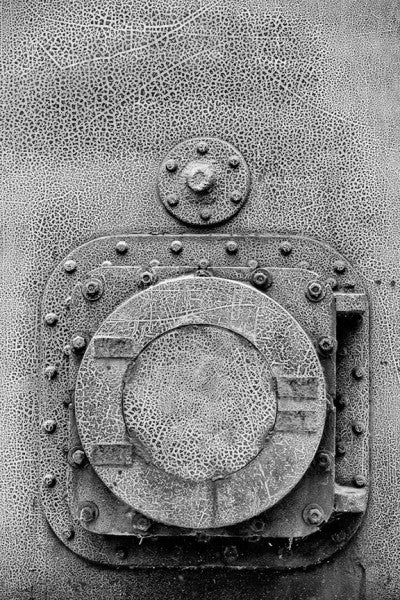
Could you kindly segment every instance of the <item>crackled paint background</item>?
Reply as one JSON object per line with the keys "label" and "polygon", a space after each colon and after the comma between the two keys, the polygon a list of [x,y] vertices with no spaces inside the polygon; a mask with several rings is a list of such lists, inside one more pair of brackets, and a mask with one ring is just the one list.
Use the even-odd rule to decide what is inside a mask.
{"label": "crackled paint background", "polygon": [[[4,325],[2,371],[0,524],[1,528],[0,589],[4,600],[143,598],[272,598],[325,599],[357,597],[396,599],[400,594],[399,524],[400,520],[399,466],[400,462],[399,352],[399,138],[400,7],[396,1],[240,0],[112,1],[2,0],[2,129],[4,133],[2,160],[2,314]],[[37,461],[37,314],[45,283],[57,262],[74,247],[100,235],[116,232],[176,232],[186,230],[161,207],[154,190],[158,165],[171,147],[185,138],[203,135],[220,137],[236,145],[245,156],[253,176],[253,187],[245,208],[219,231],[300,233],[330,243],[358,267],[368,283],[372,305],[372,488],[369,511],[360,535],[342,555],[306,573],[265,575],[242,572],[123,572],[96,568],[67,551],[49,531],[38,504]]]}

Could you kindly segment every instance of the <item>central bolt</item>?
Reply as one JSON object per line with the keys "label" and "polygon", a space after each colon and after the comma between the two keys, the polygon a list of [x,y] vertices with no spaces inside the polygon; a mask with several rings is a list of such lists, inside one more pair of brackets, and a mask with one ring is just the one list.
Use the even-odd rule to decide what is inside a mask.
{"label": "central bolt", "polygon": [[214,169],[210,163],[199,161],[193,161],[186,166],[182,174],[186,181],[186,185],[193,191],[197,193],[204,193],[210,190],[216,181],[216,174]]}

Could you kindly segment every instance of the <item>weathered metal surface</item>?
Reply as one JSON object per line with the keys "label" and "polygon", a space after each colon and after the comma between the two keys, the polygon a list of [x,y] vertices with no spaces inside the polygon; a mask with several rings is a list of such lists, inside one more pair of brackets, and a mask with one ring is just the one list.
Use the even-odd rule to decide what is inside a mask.
{"label": "weathered metal surface", "polygon": [[[2,3],[3,121],[2,184],[6,206],[3,212],[3,340],[8,358],[0,363],[3,370],[1,413],[2,483],[0,494],[2,537],[0,585],[3,599],[49,598],[104,600],[112,597],[229,599],[283,598],[331,600],[336,597],[395,600],[400,592],[399,533],[397,471],[400,456],[398,392],[399,281],[398,192],[398,4],[391,2],[232,2],[203,4],[198,2],[68,2],[23,0]],[[101,235],[117,236],[95,267],[104,260],[115,261],[116,245],[132,232],[166,233],[165,253],[185,229],[157,200],[156,177],[163,158],[179,140],[208,135],[228,140],[241,150],[252,173],[252,185],[247,204],[217,232],[227,235],[220,249],[230,258],[243,252],[241,239],[235,254],[224,249],[234,234],[282,233],[274,249],[284,261],[319,263],[312,252],[303,259],[296,241],[287,256],[279,247],[293,234],[313,237],[338,249],[363,277],[372,308],[371,349],[373,447],[369,511],[356,540],[318,568],[278,573],[282,563],[294,565],[300,543],[272,542],[276,573],[252,572],[267,562],[267,553],[228,541],[237,551],[210,552],[201,570],[125,570],[143,546],[122,545],[114,550],[119,571],[97,568],[94,545],[87,544],[88,561],[81,560],[53,537],[38,506],[38,406],[43,402],[37,329],[40,300],[51,271],[74,248]],[[354,435],[352,423],[361,416],[365,428],[368,360],[361,351],[368,322],[364,316],[362,323],[351,322],[352,335],[339,335],[339,372],[338,423],[346,453],[338,462],[338,476],[346,485],[367,466],[364,457],[369,435]],[[71,388],[66,386],[45,409],[57,416],[57,430],[46,438],[53,450],[43,452],[45,461],[56,453],[57,481],[53,487],[59,512],[52,526],[63,534],[69,547],[82,543],[78,524],[74,534],[60,489],[64,492],[67,408]],[[46,386],[66,380],[65,365],[73,372],[78,356],[63,353],[76,331],[67,331],[63,310],[70,305],[71,289],[59,278],[61,334]],[[324,275],[349,292],[354,281],[348,261],[344,270],[321,251]],[[346,534],[330,530],[336,541],[323,536],[308,541],[308,549],[322,560],[346,542]],[[111,299],[88,302],[82,299],[97,315]],[[80,258],[74,271],[63,271],[65,277],[82,281]],[[258,248],[249,239],[246,259],[259,260]],[[193,245],[182,239],[183,249],[174,256],[192,255]],[[89,317],[87,331],[93,335],[96,316]],[[186,562],[181,549],[175,564]]]}
{"label": "weathered metal surface", "polygon": [[166,209],[176,218],[189,225],[204,226],[216,225],[233,217],[243,206],[248,196],[250,185],[250,173],[244,157],[230,144],[222,140],[211,138],[198,138],[182,142],[169,151],[161,166],[158,177],[158,192],[161,200]]}

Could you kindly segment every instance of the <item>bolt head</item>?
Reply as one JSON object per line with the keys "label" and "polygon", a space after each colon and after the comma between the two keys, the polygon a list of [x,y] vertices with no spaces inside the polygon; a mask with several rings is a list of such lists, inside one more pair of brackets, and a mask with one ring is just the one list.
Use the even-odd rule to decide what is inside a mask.
{"label": "bolt head", "polygon": [[52,312],[45,314],[44,320],[47,326],[54,326],[57,324],[58,320],[58,318],[56,314]]}
{"label": "bolt head", "polygon": [[264,289],[268,288],[272,284],[272,280],[271,276],[267,270],[263,269],[258,269],[252,273],[251,278],[251,283],[256,287],[260,289]]}
{"label": "bolt head", "polygon": [[44,373],[47,379],[54,379],[56,376],[58,371],[57,370],[56,366],[52,365],[50,365],[45,368]]}
{"label": "bolt head", "polygon": [[341,274],[345,272],[346,270],[346,266],[345,262],[341,260],[338,260],[334,262],[333,267],[334,271],[337,273]]}
{"label": "bolt head", "polygon": [[319,339],[318,343],[318,347],[321,353],[327,355],[332,354],[335,348],[335,340],[329,336],[323,336]]}
{"label": "bolt head", "polygon": [[76,449],[73,453],[72,456],[72,460],[74,464],[79,465],[79,466],[83,464],[86,458],[85,452],[84,451],[80,449]]}
{"label": "bolt head", "polygon": [[358,421],[354,421],[352,425],[353,432],[357,435],[359,435],[363,434],[365,430],[363,425],[362,423]]}
{"label": "bolt head", "polygon": [[149,271],[144,271],[141,275],[140,277],[141,281],[144,285],[149,285],[154,282],[154,274]]}
{"label": "bolt head", "polygon": [[178,205],[179,201],[179,199],[177,195],[175,194],[169,194],[167,197],[167,202],[169,206],[174,207]]}
{"label": "bolt head", "polygon": [[223,556],[225,560],[227,563],[231,563],[235,562],[238,558],[238,552],[237,547],[232,545],[232,546],[226,546],[223,552]]}
{"label": "bolt head", "polygon": [[178,240],[176,240],[172,242],[170,248],[173,253],[177,254],[181,252],[183,248],[182,242]]}
{"label": "bolt head", "polygon": [[73,260],[66,260],[64,264],[64,270],[68,273],[72,273],[76,270],[77,266],[77,263]]}
{"label": "bolt head", "polygon": [[200,218],[204,221],[209,221],[212,215],[212,211],[208,208],[202,208],[200,212]]}
{"label": "bolt head", "polygon": [[235,254],[238,250],[238,246],[237,242],[233,240],[228,240],[225,247],[227,253],[231,254]]}
{"label": "bolt head", "polygon": [[56,428],[57,425],[55,420],[53,419],[46,419],[42,424],[43,431],[48,434],[51,434],[55,432]]}
{"label": "bolt head", "polygon": [[228,162],[228,163],[231,168],[237,168],[240,164],[241,161],[239,156],[237,155],[233,155],[229,157]]}
{"label": "bolt head", "polygon": [[318,281],[313,281],[308,284],[307,288],[306,295],[308,299],[314,302],[321,301],[324,296],[324,288],[322,284]]}
{"label": "bolt head", "polygon": [[122,254],[126,253],[128,249],[128,245],[126,241],[122,240],[116,244],[115,248],[117,252],[117,253]]}
{"label": "bolt head", "polygon": [[72,342],[72,347],[73,347],[75,351],[80,352],[84,350],[86,346],[86,341],[84,337],[80,335],[77,335],[73,337]]}
{"label": "bolt head", "polygon": [[338,441],[336,445],[336,453],[340,456],[344,456],[346,453],[346,449],[345,445],[342,441]]}
{"label": "bolt head", "polygon": [[238,204],[243,200],[243,196],[239,191],[235,190],[230,195],[230,199],[234,204]]}
{"label": "bolt head", "polygon": [[197,144],[197,149],[198,153],[203,155],[207,153],[209,149],[209,148],[208,144],[204,141],[202,141]]}
{"label": "bolt head", "polygon": [[325,471],[328,472],[332,470],[332,458],[329,453],[323,451],[318,453],[317,457],[317,463],[320,468]]}
{"label": "bolt head", "polygon": [[358,474],[354,476],[353,481],[355,486],[361,488],[366,486],[367,482],[367,481],[365,476],[361,474]]}
{"label": "bolt head", "polygon": [[279,250],[282,255],[286,256],[292,253],[292,244],[288,241],[282,241],[279,246]]}
{"label": "bolt head", "polygon": [[80,509],[79,518],[81,522],[87,523],[91,522],[97,518],[98,514],[98,510],[95,504],[91,502],[84,506]]}
{"label": "bolt head", "polygon": [[47,473],[43,478],[43,483],[46,487],[51,488],[56,484],[56,478],[53,474],[49,473]]}
{"label": "bolt head", "polygon": [[178,164],[176,160],[174,159],[170,159],[166,161],[165,166],[166,170],[170,172],[174,172],[177,170],[178,166]]}
{"label": "bolt head", "polygon": [[359,366],[357,366],[353,368],[352,373],[354,379],[358,380],[362,380],[364,377],[364,370]]}
{"label": "bolt head", "polygon": [[94,278],[88,280],[83,284],[82,291],[85,297],[86,297],[90,300],[96,300],[100,298],[103,292],[103,287],[102,282],[98,279]]}

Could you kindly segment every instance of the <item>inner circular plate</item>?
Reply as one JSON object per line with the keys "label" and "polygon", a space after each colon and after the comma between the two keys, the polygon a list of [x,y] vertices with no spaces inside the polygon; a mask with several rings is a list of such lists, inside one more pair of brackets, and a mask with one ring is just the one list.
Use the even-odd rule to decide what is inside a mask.
{"label": "inner circular plate", "polygon": [[243,467],[259,453],[269,432],[273,427],[276,415],[276,398],[271,383],[271,375],[264,357],[250,341],[232,331],[209,325],[190,325],[174,329],[160,336],[150,343],[129,366],[124,379],[123,396],[123,411],[127,429],[137,452],[146,460],[167,472],[192,481],[221,478]]}

